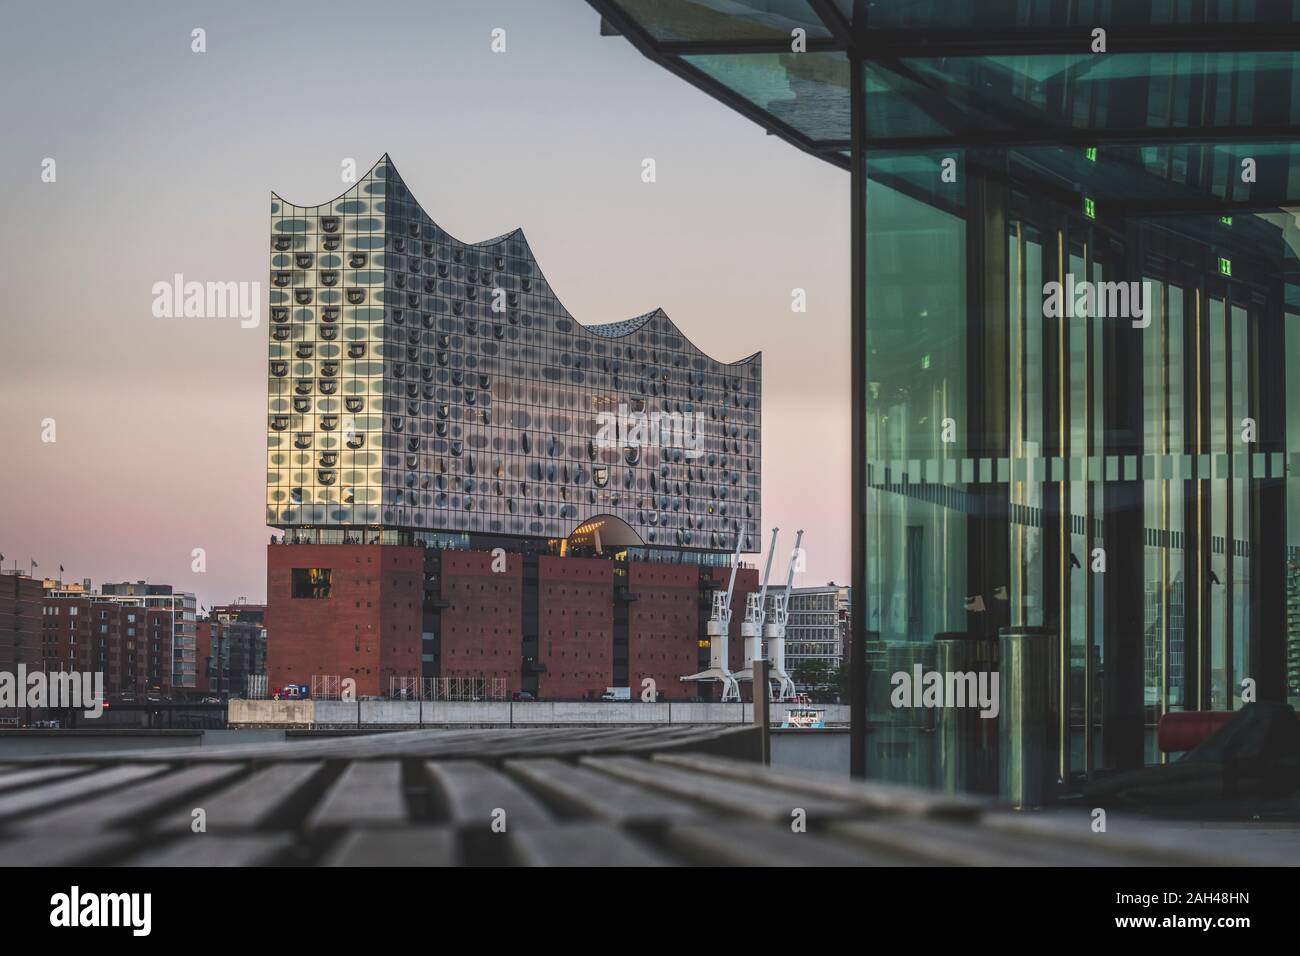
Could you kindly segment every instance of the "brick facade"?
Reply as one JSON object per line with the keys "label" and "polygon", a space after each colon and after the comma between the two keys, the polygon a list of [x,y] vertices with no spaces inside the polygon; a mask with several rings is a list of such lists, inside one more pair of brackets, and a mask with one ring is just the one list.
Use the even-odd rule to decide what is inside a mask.
{"label": "brick facade", "polygon": [[700,685],[684,683],[679,678],[699,671],[700,641],[704,637],[699,625],[700,571],[697,566],[632,562],[628,566],[629,590],[637,597],[629,606],[629,687],[638,694],[645,678],[653,679],[662,700],[694,700],[701,689]]}
{"label": "brick facade", "polygon": [[443,551],[441,557],[441,596],[448,606],[442,610],[438,668],[441,677],[504,679],[507,693],[517,692],[521,685],[522,599],[523,559],[517,554],[505,554],[505,571],[493,572],[491,551]]}
{"label": "brick facade", "polygon": [[0,670],[15,672],[17,664],[39,662],[42,631],[42,606],[43,588],[41,580],[18,574],[2,574],[0,578]]}
{"label": "brick facade", "polygon": [[[529,676],[536,672],[536,695],[543,700],[599,699],[623,665],[615,647],[623,601],[627,617],[627,684],[637,696],[646,677],[652,678],[663,700],[717,699],[719,690],[709,685],[683,683],[679,678],[700,670],[702,623],[709,613],[707,579],[726,585],[729,569],[635,561],[623,565],[601,558],[544,555],[528,558],[512,551],[498,557],[495,571],[493,551],[442,550],[436,555],[436,583],[426,595],[424,553],[420,547],[371,544],[275,544],[268,546],[268,597],[267,601],[268,687],[309,683],[313,674],[355,678],[359,695],[388,695],[391,676],[500,680],[507,697],[525,689],[525,628],[536,610],[536,661],[528,665]],[[758,571],[741,568],[733,597],[730,658],[734,670],[744,661],[739,632],[746,594],[758,588]],[[323,597],[293,597],[293,569],[330,569],[329,592]],[[425,625],[438,629],[429,640],[423,640]],[[424,612],[437,607],[436,624]]]}
{"label": "brick facade", "polygon": [[567,699],[598,698],[612,682],[613,656],[613,563],[604,559],[543,556],[538,559],[538,659],[545,669],[538,676],[538,692],[542,699]]}
{"label": "brick facade", "polygon": [[[272,689],[289,683],[310,684],[311,675],[334,675],[355,680],[357,696],[387,695],[391,676],[416,677],[420,675],[423,550],[417,547],[357,544],[353,545],[269,545],[267,555],[268,684]],[[293,597],[294,569],[329,569],[329,593],[319,597]]]}

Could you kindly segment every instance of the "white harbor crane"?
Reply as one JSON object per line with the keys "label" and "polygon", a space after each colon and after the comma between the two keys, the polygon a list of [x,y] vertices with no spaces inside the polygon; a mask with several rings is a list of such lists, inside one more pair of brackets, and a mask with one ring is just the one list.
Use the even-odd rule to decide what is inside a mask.
{"label": "white harbor crane", "polygon": [[741,550],[743,536],[738,533],[728,585],[726,591],[717,590],[713,592],[711,617],[707,623],[707,632],[710,649],[710,666],[705,670],[692,675],[681,677],[681,681],[720,681],[722,685],[722,702],[740,701],[739,689],[734,676],[728,667],[728,646],[729,628],[732,615],[731,602]]}
{"label": "white harbor crane", "polygon": [[741,635],[744,641],[744,663],[742,669],[734,673],[734,678],[738,681],[753,681],[753,660],[763,659],[762,642],[766,595],[779,529],[774,527],[760,592],[747,593],[745,616],[741,625]]}
{"label": "white harbor crane", "polygon": [[795,685],[785,669],[785,634],[788,617],[788,608],[793,579],[800,551],[803,532],[801,528],[797,531],[795,546],[791,553],[785,588],[773,594],[771,613],[767,617],[765,633],[772,678],[778,682],[779,688],[776,700],[787,700],[795,696]]}

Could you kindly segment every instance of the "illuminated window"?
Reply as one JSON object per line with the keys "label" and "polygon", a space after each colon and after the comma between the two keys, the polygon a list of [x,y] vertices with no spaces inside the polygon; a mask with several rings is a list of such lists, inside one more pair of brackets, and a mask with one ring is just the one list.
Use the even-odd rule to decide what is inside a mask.
{"label": "illuminated window", "polygon": [[293,568],[292,573],[292,597],[296,599],[321,599],[328,598],[330,593],[330,584],[332,569],[326,568]]}

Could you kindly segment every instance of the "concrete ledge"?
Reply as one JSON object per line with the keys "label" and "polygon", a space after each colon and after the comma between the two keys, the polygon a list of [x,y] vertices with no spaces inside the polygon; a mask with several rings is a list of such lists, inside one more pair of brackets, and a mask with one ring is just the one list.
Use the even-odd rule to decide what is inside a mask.
{"label": "concrete ledge", "polygon": [[512,721],[512,713],[517,716],[519,707],[530,706],[522,703],[494,702],[424,701],[421,706],[422,720],[427,725],[459,725],[468,724],[491,725],[510,725]]}
{"label": "concrete ledge", "polygon": [[[401,729],[418,727],[589,726],[668,724],[701,724],[742,725],[753,723],[753,704],[693,702],[581,702],[545,701],[513,702],[283,700],[231,700],[228,719],[229,727],[265,727]],[[827,725],[848,724],[847,705],[823,705]],[[773,722],[779,724],[792,705],[774,704],[771,713]]]}
{"label": "concrete ledge", "polygon": [[55,755],[69,755],[69,760],[82,753],[97,754],[167,748],[190,748],[202,745],[204,730],[182,729],[150,730],[129,728],[117,729],[41,729],[9,730],[0,732],[0,759],[33,757]]}
{"label": "concrete ledge", "polygon": [[515,724],[531,724],[612,723],[619,724],[670,723],[670,705],[616,702],[522,702],[513,704],[513,720]]}
{"label": "concrete ledge", "polygon": [[0,740],[46,736],[62,738],[87,737],[201,737],[205,730],[184,728],[180,729],[108,728],[71,728],[63,729],[41,728],[13,728],[0,730]]}
{"label": "concrete ledge", "polygon": [[283,726],[296,726],[309,727],[315,723],[315,702],[310,700],[253,700],[238,699],[229,701],[227,722],[230,727]]}

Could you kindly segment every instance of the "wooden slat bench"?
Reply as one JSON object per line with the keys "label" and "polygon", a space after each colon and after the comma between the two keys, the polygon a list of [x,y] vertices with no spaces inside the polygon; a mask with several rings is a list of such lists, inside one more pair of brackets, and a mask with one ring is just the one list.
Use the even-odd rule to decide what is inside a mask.
{"label": "wooden slat bench", "polygon": [[1189,841],[1185,827],[1111,817],[1107,833],[1093,833],[1086,811],[1018,814],[987,801],[760,765],[756,730],[745,728],[673,726],[626,728],[534,728],[403,731],[347,737],[307,738],[234,746],[12,758],[0,770],[0,865],[245,866],[249,865],[392,866],[518,865],[523,866],[792,865],[826,866],[1255,864],[1300,861],[1297,842],[1273,845],[1231,839],[1229,833]]}

